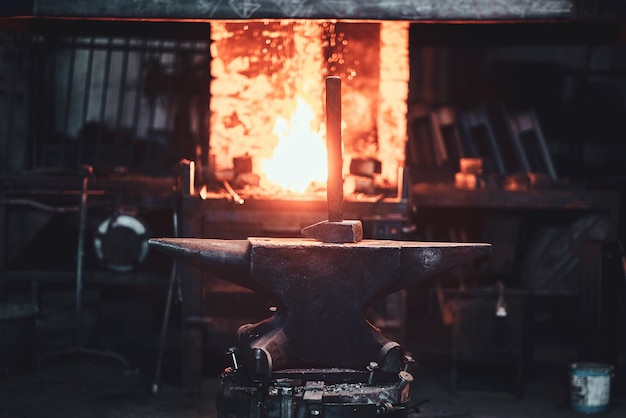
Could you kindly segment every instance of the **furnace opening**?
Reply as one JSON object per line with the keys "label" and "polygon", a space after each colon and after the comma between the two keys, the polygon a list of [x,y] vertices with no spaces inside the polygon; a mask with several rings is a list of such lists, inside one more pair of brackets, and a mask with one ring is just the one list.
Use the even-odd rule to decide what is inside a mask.
{"label": "furnace opening", "polygon": [[219,21],[211,23],[211,88],[208,170],[209,176],[252,193],[314,193],[325,190],[326,170],[324,94],[324,77],[333,75],[342,77],[342,133],[344,153],[344,179],[347,192],[376,192],[396,189],[398,182],[398,170],[404,163],[409,66],[408,49],[408,23],[367,22],[363,23],[304,20],[282,20],[278,21]]}

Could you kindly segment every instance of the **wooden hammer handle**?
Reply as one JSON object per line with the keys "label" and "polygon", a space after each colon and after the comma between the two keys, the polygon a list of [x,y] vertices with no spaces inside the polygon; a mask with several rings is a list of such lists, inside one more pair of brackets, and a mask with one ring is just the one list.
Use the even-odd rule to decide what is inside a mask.
{"label": "wooden hammer handle", "polygon": [[341,115],[341,77],[333,76],[326,77],[326,113],[327,147],[328,170],[327,189],[328,219],[331,222],[339,222],[343,221],[343,188],[342,167],[343,163],[342,156]]}

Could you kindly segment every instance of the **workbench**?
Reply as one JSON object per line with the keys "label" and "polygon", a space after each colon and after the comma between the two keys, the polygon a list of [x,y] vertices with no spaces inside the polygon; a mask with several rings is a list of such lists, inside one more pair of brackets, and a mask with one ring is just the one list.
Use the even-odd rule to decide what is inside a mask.
{"label": "workbench", "polygon": [[[429,221],[429,213],[441,216],[449,216],[456,222],[464,222],[460,218],[472,213],[487,213],[500,219],[492,230],[494,240],[488,240],[493,246],[492,256],[494,269],[504,269],[507,265],[503,258],[517,257],[515,243],[521,227],[520,216],[540,220],[543,215],[559,219],[564,222],[593,213],[603,216],[608,223],[607,234],[603,240],[590,239],[582,244],[578,254],[580,265],[578,293],[564,292],[560,296],[579,298],[580,335],[578,351],[579,358],[604,359],[612,354],[614,339],[606,323],[607,307],[607,284],[603,276],[603,245],[617,242],[620,200],[618,192],[611,190],[595,190],[559,185],[552,188],[511,191],[496,189],[483,189],[467,190],[446,186],[427,184],[415,184],[412,189],[413,204],[417,207],[417,228],[423,230]],[[529,292],[538,297],[553,295],[558,292],[551,289],[533,288]],[[520,265],[516,263],[507,267],[515,269]]]}

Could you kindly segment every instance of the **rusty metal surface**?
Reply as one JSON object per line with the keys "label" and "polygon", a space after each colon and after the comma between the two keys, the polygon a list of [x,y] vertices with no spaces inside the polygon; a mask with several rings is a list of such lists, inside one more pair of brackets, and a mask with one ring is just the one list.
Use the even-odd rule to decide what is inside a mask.
{"label": "rusty metal surface", "polygon": [[351,243],[361,241],[363,238],[363,227],[360,220],[342,220],[337,222],[324,221],[305,227],[301,231],[304,236],[328,243]]}
{"label": "rusty metal surface", "polygon": [[[236,371],[228,370],[221,376],[216,399],[216,408],[219,416],[246,416],[253,417],[262,415],[262,412],[268,411],[267,415],[282,418],[314,416],[321,417],[374,417],[378,415],[384,415],[390,418],[408,417],[410,410],[410,398],[407,387],[396,383],[376,384],[355,382],[329,383],[323,380],[319,381],[309,380],[305,382],[293,376],[272,380],[264,392],[256,383],[244,380]],[[410,376],[406,371],[399,373]]]}
{"label": "rusty metal surface", "polygon": [[396,372],[403,367],[401,349],[364,319],[365,308],[374,300],[409,286],[466,261],[490,253],[490,244],[427,243],[410,241],[366,240],[351,244],[335,244],[297,238],[252,238],[234,241],[190,238],[172,239],[150,239],[151,245],[186,263],[269,297],[276,303],[277,309],[272,317],[257,324],[244,326],[240,330],[241,362],[251,365],[261,374],[283,369],[307,367],[332,367],[363,368],[371,361],[377,361],[382,372]]}
{"label": "rusty metal surface", "polygon": [[596,18],[611,16],[624,11],[623,1],[615,0],[598,2],[591,0],[582,1],[568,0],[516,0],[495,2],[490,0],[390,0],[381,1],[365,0],[290,0],[234,0],[230,1],[216,0],[164,0],[156,2],[149,0],[110,0],[103,2],[88,0],[33,0],[29,2],[5,1],[0,8],[0,16],[15,16],[103,18],[146,18],[178,20],[276,18],[330,18],[416,20],[512,20]]}

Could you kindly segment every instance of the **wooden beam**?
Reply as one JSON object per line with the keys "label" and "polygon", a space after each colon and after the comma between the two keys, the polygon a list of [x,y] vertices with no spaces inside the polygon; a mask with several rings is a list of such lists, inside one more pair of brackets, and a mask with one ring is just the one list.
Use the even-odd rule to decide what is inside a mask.
{"label": "wooden beam", "polygon": [[557,19],[592,19],[622,16],[626,7],[621,0],[605,0],[601,2],[590,0],[512,0],[498,2],[487,0],[385,0],[381,1],[345,0],[294,0],[290,1],[260,0],[219,1],[213,0],[162,0],[157,2],[152,0],[110,0],[104,1],[82,0],[5,0],[0,7],[0,16],[69,17],[73,18],[199,20],[224,19],[261,19],[286,18],[390,20],[431,21],[483,21]]}

